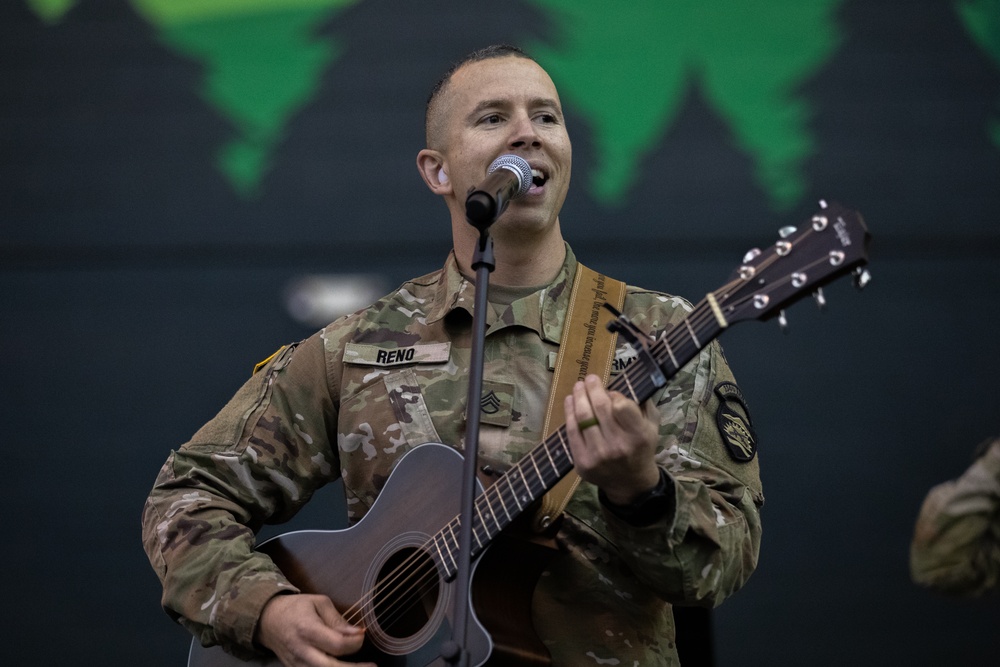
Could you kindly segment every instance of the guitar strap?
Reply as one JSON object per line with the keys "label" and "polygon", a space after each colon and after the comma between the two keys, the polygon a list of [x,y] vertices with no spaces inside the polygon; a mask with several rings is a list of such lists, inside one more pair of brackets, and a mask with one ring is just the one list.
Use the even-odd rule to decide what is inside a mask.
{"label": "guitar strap", "polygon": [[[564,397],[572,393],[574,383],[592,373],[600,376],[605,386],[608,382],[618,335],[608,331],[605,325],[613,316],[602,304],[609,303],[620,311],[623,307],[626,289],[625,283],[604,276],[578,263],[562,334],[542,436],[546,438],[562,425]],[[539,533],[546,531],[564,510],[581,479],[575,471],[571,471],[541,498],[541,504],[532,521],[532,528]]]}

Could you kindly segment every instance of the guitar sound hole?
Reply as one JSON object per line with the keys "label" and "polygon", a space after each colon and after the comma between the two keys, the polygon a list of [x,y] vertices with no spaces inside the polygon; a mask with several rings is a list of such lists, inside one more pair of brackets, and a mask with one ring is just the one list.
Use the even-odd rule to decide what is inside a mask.
{"label": "guitar sound hole", "polygon": [[373,612],[380,628],[388,636],[402,639],[413,636],[427,625],[436,607],[440,593],[440,585],[438,573],[433,561],[422,549],[404,548],[391,555],[379,570],[373,597]]}

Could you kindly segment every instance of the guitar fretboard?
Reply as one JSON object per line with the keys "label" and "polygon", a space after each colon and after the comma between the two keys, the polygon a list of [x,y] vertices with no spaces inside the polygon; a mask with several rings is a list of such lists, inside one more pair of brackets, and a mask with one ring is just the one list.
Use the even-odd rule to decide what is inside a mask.
{"label": "guitar fretboard", "polygon": [[[573,469],[573,463],[564,424],[523,457],[474,500],[473,557],[478,556],[503,529]],[[648,346],[650,359],[646,359],[640,350],[637,359],[609,384],[609,389],[619,392],[642,404],[659,388],[653,378],[658,369],[668,380],[722,332],[723,327],[713,313],[707,299],[703,299],[684,320]],[[431,539],[432,556],[445,579],[450,579],[456,574],[460,517],[456,517]]]}

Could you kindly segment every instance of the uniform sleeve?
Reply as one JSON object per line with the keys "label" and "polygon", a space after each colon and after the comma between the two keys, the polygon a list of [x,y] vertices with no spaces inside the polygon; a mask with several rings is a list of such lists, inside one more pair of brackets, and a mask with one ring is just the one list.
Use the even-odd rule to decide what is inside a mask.
{"label": "uniform sleeve", "polygon": [[717,342],[713,342],[655,397],[661,416],[661,441],[657,461],[671,483],[666,491],[673,496],[672,506],[660,519],[642,527],[629,524],[604,507],[604,518],[621,555],[633,572],[670,604],[715,606],[744,585],[757,565],[761,535],[760,508],[763,503],[755,436],[746,404]]}
{"label": "uniform sleeve", "polygon": [[221,412],[167,459],[145,504],[142,518],[143,546],[163,586],[162,605],[167,613],[190,630],[205,645],[219,644],[240,656],[253,650],[253,635],[262,608],[276,594],[296,591],[267,557],[254,551],[255,533],[265,524],[289,520],[319,487],[339,474],[335,445],[328,436],[335,421],[322,336],[318,334],[300,344],[285,348],[248,380]]}
{"label": "uniform sleeve", "polygon": [[910,554],[910,567],[913,580],[918,584],[943,593],[975,597],[991,590],[997,590],[1000,579],[1000,438],[960,477],[934,487],[927,495],[918,514]]}

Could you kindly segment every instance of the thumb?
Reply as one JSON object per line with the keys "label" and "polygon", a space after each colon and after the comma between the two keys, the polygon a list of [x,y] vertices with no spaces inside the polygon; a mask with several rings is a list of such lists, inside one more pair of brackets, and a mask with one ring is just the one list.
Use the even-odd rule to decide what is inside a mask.
{"label": "thumb", "polygon": [[314,608],[324,624],[345,634],[355,634],[363,632],[363,629],[348,622],[336,608],[330,598],[323,596],[316,596],[314,603]]}

